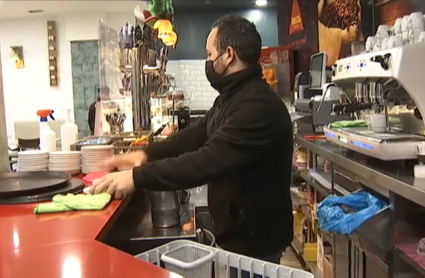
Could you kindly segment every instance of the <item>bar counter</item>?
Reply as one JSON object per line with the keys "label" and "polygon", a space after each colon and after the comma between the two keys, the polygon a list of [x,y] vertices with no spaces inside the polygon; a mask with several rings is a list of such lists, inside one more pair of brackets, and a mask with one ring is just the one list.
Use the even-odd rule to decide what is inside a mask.
{"label": "bar counter", "polygon": [[[342,278],[352,277],[347,274],[353,269],[357,271],[369,271],[365,278],[372,277],[376,278],[387,277],[425,277],[425,257],[418,253],[418,247],[425,234],[425,229],[422,223],[425,216],[425,179],[415,179],[413,172],[413,165],[418,163],[414,160],[396,161],[383,161],[360,154],[324,140],[312,140],[306,139],[308,135],[297,135],[294,142],[307,150],[307,170],[299,170],[299,176],[318,192],[316,196],[321,200],[330,194],[345,195],[357,190],[364,190],[387,202],[389,206],[366,221],[351,234],[346,237],[333,234],[329,243],[333,242],[333,264],[335,277]],[[328,159],[330,166],[325,172],[320,164]],[[352,255],[356,252],[362,256],[358,257]],[[353,264],[352,257],[357,259]],[[368,260],[364,264],[364,258]]]}
{"label": "bar counter", "polygon": [[39,278],[76,277],[142,277],[159,278],[180,277],[172,273],[153,265],[137,259],[132,256],[100,242],[106,235],[129,202],[131,196],[121,201],[114,200],[103,211],[81,212],[70,212],[39,215],[32,214],[33,209],[36,204],[10,205],[0,205],[0,278],[9,278],[26,277]]}
{"label": "bar counter", "polygon": [[415,179],[413,175],[413,171],[405,170],[401,167],[386,167],[384,161],[375,161],[371,159],[367,160],[360,158],[356,158],[350,151],[325,140],[306,140],[302,136],[298,136],[294,139],[299,145],[306,148],[338,165],[350,170],[357,180],[370,187],[378,192],[382,192],[382,190],[390,191],[411,201],[421,206],[425,206],[425,179]]}

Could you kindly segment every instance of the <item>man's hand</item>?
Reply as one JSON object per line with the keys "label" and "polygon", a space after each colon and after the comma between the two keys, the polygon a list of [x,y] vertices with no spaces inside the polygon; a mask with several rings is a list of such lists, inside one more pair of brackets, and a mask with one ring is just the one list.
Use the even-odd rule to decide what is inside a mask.
{"label": "man's hand", "polygon": [[128,168],[132,169],[135,167],[141,166],[143,163],[147,161],[147,157],[145,153],[140,151],[138,152],[133,152],[128,154],[115,156],[105,162],[104,166],[106,171],[108,171],[112,170],[116,168]]}
{"label": "man's hand", "polygon": [[108,174],[101,178],[95,181],[93,185],[90,188],[90,194],[99,194],[105,192],[109,193],[116,199],[121,199],[135,190],[133,178],[133,171],[124,171],[120,172]]}

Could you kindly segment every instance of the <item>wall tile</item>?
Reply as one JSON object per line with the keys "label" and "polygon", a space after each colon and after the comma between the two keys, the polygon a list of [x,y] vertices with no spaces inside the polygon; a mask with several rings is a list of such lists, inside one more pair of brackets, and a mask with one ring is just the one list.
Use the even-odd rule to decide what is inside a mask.
{"label": "wall tile", "polygon": [[98,41],[78,41],[76,42],[71,42],[72,75],[73,77],[73,87],[75,122],[79,128],[79,138],[86,137],[91,134],[88,124],[88,113],[90,105],[96,100],[96,89],[99,85],[98,56]]}
{"label": "wall tile", "polygon": [[173,60],[168,62],[167,67],[167,72],[173,74],[176,79],[176,84],[179,89],[185,92],[190,99],[190,108],[196,110],[210,109],[213,103],[218,94],[210,85],[206,78],[204,69],[205,59],[199,60]]}

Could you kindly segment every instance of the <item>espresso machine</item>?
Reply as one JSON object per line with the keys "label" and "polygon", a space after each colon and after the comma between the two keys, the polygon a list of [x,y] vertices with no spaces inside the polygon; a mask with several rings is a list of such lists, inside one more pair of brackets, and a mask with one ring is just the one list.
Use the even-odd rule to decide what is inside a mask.
{"label": "espresso machine", "polygon": [[[297,114],[305,116],[296,123],[303,129],[307,128],[314,132],[323,132],[323,127],[328,124],[334,122],[348,119],[348,116],[344,114],[332,114],[331,109],[334,105],[340,103],[340,90],[335,84],[327,82],[329,80],[326,67],[327,61],[327,57],[326,53],[318,53],[311,56],[309,73],[306,79],[305,74],[300,74],[296,76],[296,86],[294,90],[298,99],[295,100],[295,110]],[[307,85],[304,83],[307,81]]]}
{"label": "espresso machine", "polygon": [[326,138],[334,143],[354,151],[382,160],[402,160],[415,159],[417,155],[417,145],[425,140],[424,133],[424,121],[422,116],[425,112],[425,95],[423,91],[425,87],[425,79],[423,75],[423,67],[425,63],[425,43],[418,43],[370,53],[366,53],[338,60],[333,67],[332,76],[332,82],[340,86],[351,99],[349,103],[337,104],[332,107],[332,114],[355,114],[366,119],[371,114],[380,113],[385,115],[387,125],[386,132],[375,133],[367,127],[356,127],[334,128],[328,126],[324,128]]}

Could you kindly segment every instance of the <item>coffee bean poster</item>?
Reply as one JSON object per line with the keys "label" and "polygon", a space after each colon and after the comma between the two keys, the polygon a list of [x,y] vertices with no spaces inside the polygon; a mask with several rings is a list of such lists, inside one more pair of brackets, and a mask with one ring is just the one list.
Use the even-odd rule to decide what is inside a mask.
{"label": "coffee bean poster", "polygon": [[397,18],[401,18],[406,15],[408,15],[414,12],[425,12],[425,0],[375,0],[375,9],[377,13],[377,20],[379,24],[382,24],[392,26]]}
{"label": "coffee bean poster", "polygon": [[375,28],[373,8],[374,3],[370,0],[319,0],[317,9],[318,13],[318,26],[319,52],[326,52],[328,56],[328,66],[333,65],[337,60],[351,55],[351,43],[358,41],[363,41],[369,36],[373,34]]}

